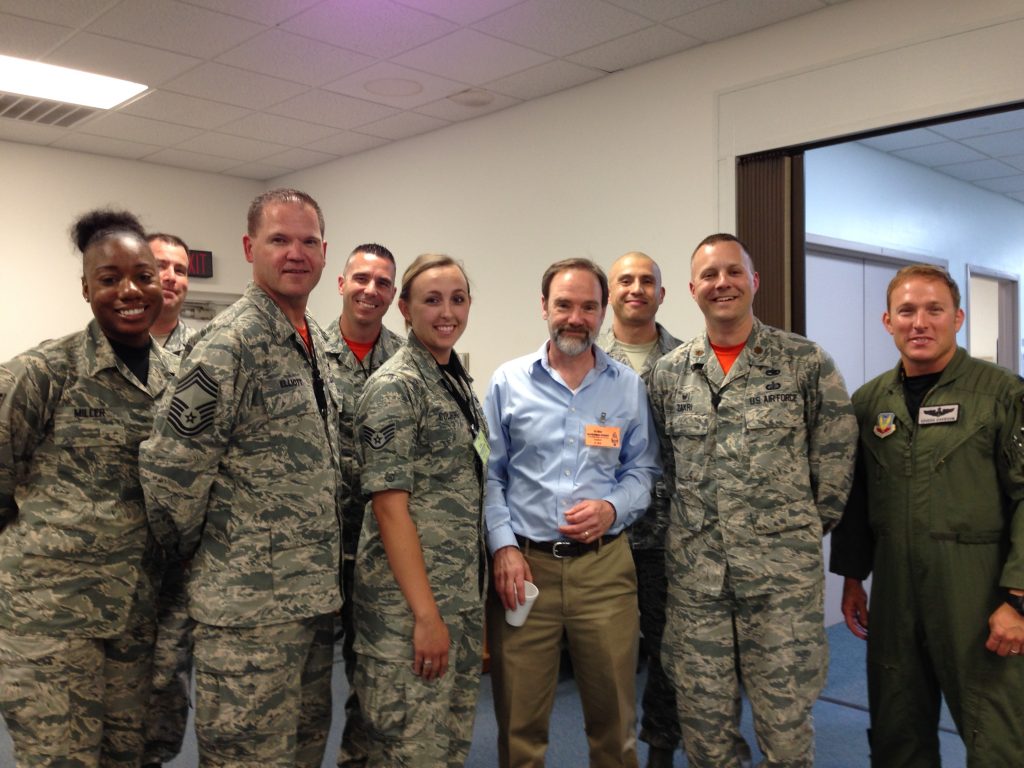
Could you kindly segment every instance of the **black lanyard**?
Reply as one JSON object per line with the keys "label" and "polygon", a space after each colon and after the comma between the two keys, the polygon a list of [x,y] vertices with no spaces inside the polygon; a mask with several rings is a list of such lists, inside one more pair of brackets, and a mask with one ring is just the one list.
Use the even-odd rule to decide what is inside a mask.
{"label": "black lanyard", "polygon": [[452,351],[449,363],[445,365],[437,364],[441,374],[441,385],[453,398],[466,419],[470,429],[471,435],[475,438],[480,429],[479,419],[472,402],[472,393],[469,380],[455,352]]}

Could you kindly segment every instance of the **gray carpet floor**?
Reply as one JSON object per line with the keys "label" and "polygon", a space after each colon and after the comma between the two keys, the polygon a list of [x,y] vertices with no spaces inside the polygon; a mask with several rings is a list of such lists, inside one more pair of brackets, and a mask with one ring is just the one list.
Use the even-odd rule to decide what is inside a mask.
{"label": "gray carpet floor", "polygon": [[[849,633],[842,624],[829,629],[831,660],[828,684],[814,711],[816,734],[816,765],[820,768],[867,768],[869,764],[866,731],[868,724],[866,685],[864,675],[865,644]],[[586,768],[587,754],[581,714],[575,687],[572,679],[564,679],[559,683],[550,728],[550,743],[547,760],[548,768]],[[486,674],[482,679],[472,747],[466,768],[492,768],[496,766],[496,729],[491,698],[490,678]],[[962,768],[966,764],[963,746],[953,729],[948,713],[944,711],[940,733],[944,768]],[[172,768],[195,768],[198,762],[194,737],[190,733],[182,753],[168,765]],[[334,665],[333,686],[336,711],[340,712],[347,690],[340,658]],[[340,736],[341,719],[337,717],[331,732],[323,764],[324,768],[334,768]],[[11,768],[14,764],[10,740],[5,727],[0,722],[0,768]],[[759,759],[749,706],[745,704],[742,731]],[[677,751],[674,765],[678,768],[688,765],[685,757]],[[641,766],[646,762],[646,744],[640,743]],[[642,691],[644,675],[641,671],[638,681],[638,691]]]}

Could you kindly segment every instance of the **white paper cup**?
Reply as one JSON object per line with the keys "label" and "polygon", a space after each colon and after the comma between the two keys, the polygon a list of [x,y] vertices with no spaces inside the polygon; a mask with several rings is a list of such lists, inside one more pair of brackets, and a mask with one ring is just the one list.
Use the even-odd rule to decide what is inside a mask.
{"label": "white paper cup", "polygon": [[538,588],[532,583],[524,580],[525,603],[519,604],[513,610],[506,610],[506,621],[509,625],[517,627],[522,626],[525,622],[532,607],[539,594]]}

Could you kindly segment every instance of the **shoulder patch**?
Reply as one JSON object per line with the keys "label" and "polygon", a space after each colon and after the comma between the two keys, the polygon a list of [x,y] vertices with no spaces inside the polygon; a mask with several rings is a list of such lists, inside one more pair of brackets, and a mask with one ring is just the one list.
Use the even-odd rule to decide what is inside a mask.
{"label": "shoulder patch", "polygon": [[176,432],[183,437],[190,438],[200,434],[213,424],[219,390],[219,385],[201,363],[179,381],[169,408],[168,420]]}
{"label": "shoulder patch", "polygon": [[367,426],[363,426],[362,431],[362,441],[374,450],[378,450],[384,447],[395,437],[396,428],[393,422],[377,430]]}

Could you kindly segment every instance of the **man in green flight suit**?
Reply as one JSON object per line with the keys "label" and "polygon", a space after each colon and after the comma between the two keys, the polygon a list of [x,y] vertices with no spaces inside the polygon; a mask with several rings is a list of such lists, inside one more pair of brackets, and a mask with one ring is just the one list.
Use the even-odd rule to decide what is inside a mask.
{"label": "man in green flight suit", "polygon": [[[868,679],[873,766],[938,766],[940,761],[937,727],[941,697],[945,698],[967,750],[968,766],[1019,766],[1024,754],[1024,661],[1020,657],[1024,641],[1024,383],[1010,371],[970,357],[955,341],[964,318],[958,287],[945,271],[929,265],[912,265],[899,271],[889,285],[883,321],[901,355],[899,365],[862,386],[853,396],[860,434],[855,485],[842,522],[833,534],[830,570],[845,577],[842,606],[848,628],[857,636],[868,639]],[[860,582],[873,572],[870,631],[867,595]]]}

